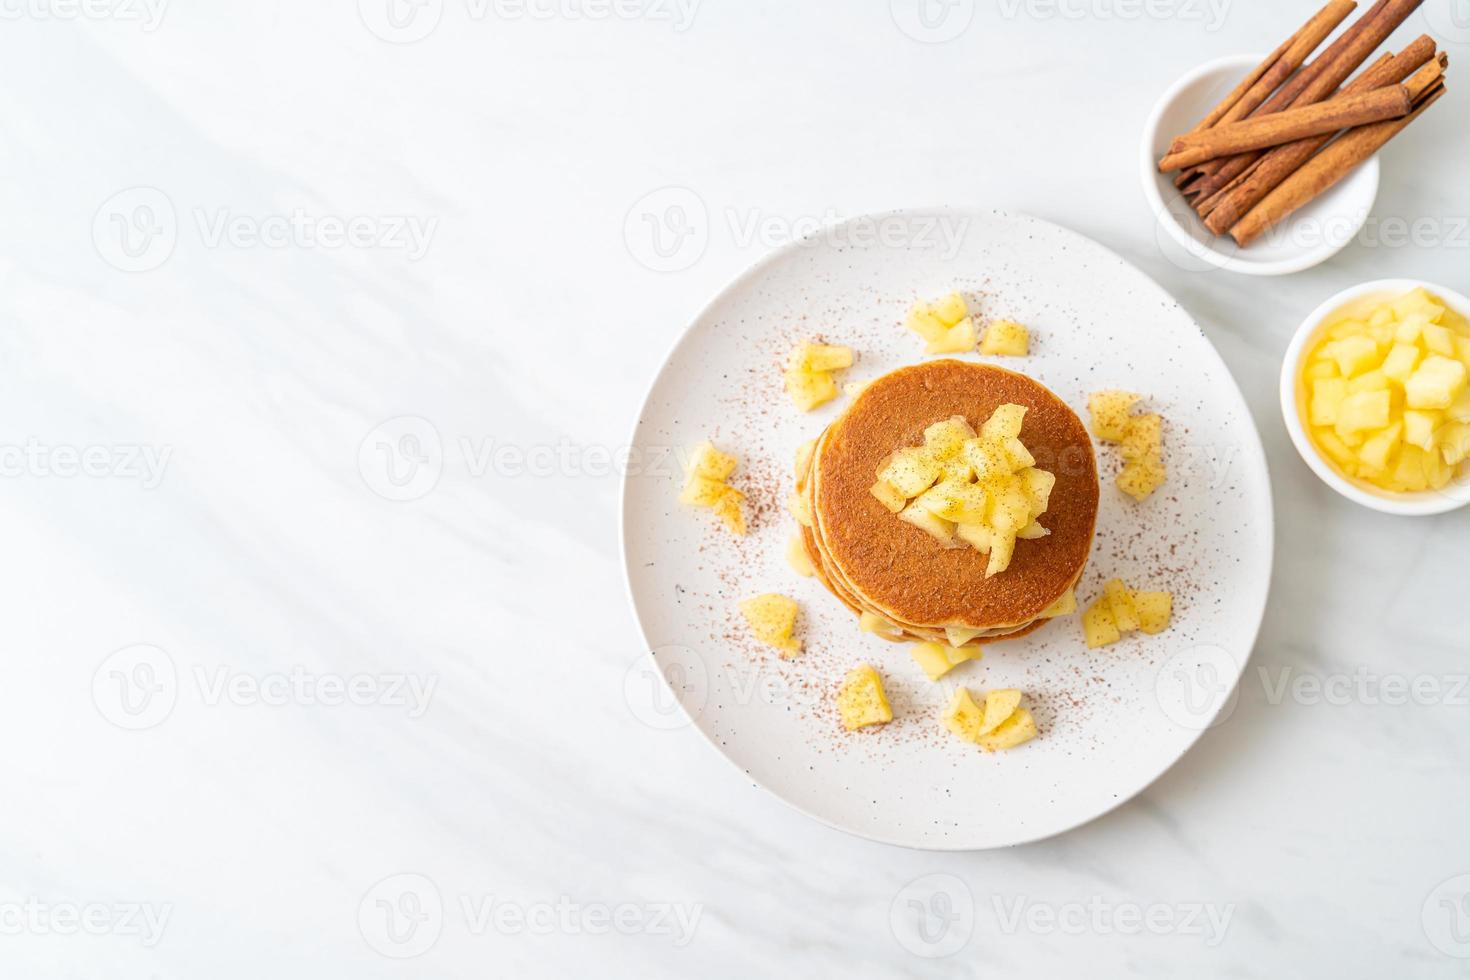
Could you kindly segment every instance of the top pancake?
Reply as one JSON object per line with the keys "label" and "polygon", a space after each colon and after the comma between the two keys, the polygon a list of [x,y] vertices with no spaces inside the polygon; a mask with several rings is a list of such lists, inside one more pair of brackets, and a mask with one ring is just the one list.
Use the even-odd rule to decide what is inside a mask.
{"label": "top pancake", "polygon": [[[814,462],[814,505],[824,545],[845,578],[875,604],[907,623],[982,629],[1029,622],[1064,594],[1081,572],[1090,551],[1098,503],[1097,469],[1088,432],[1074,412],[1044,386],[1022,375],[993,366],[940,359],[895,371],[872,382],[828,430]],[[1055,473],[1056,483],[1040,523],[1053,533],[1037,540],[1018,540],[1010,567],[987,580],[987,557],[971,548],[947,549],[921,529],[901,520],[869,493],[881,464],[898,448],[923,445],[923,431],[931,424],[960,414],[978,430],[997,407],[1010,402],[1027,408],[1020,439],[1036,459],[1036,467]]]}

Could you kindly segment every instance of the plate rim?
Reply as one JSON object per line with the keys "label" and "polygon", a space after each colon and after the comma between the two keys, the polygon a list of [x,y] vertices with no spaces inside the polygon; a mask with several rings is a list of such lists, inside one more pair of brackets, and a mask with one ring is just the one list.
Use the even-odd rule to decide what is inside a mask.
{"label": "plate rim", "polygon": [[1242,449],[1259,464],[1259,481],[1266,503],[1264,518],[1265,572],[1257,589],[1255,621],[1247,632],[1250,642],[1227,691],[1215,713],[1188,738],[1167,764],[1134,787],[1121,791],[1105,808],[1068,825],[998,844],[918,843],[842,825],[787,798],[728,755],[688,712],[656,660],[634,585],[628,545],[628,506],[632,474],[625,470],[619,483],[618,511],[618,541],[624,592],[645,647],[642,656],[652,661],[664,689],[671,695],[688,724],[713,751],[751,783],[797,813],[854,838],[914,851],[963,853],[1005,849],[1035,843],[1068,833],[1101,819],[1136,798],[1177,765],[1215,725],[1215,719],[1236,696],[1261,634],[1275,570],[1275,535],[1274,494],[1268,461],[1258,425],[1236,377],[1191,312],[1147,273],[1113,249],[1080,232],[1029,213],[996,208],[938,205],[930,207],[901,208],[850,216],[769,251],[742,269],[697,310],[667,349],[644,389],[626,444],[635,446],[649,406],[675,355],[690,341],[696,327],[719,305],[770,266],[835,229],[860,221],[873,222],[900,216],[922,214],[963,216],[1032,222],[1091,246],[1132,270],[1163,299],[1180,310],[1198,332],[1214,365],[1222,372],[1246,420],[1249,437]]}

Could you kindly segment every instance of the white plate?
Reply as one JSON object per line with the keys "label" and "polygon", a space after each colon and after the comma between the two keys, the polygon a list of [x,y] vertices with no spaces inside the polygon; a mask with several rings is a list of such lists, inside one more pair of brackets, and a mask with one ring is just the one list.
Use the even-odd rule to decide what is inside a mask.
{"label": "white plate", "polygon": [[[643,690],[656,670],[684,710],[629,694],[638,715],[662,728],[693,724],[747,776],[800,810],[834,827],[874,840],[928,849],[977,849],[1010,845],[1062,833],[1114,808],[1145,788],[1234,707],[1234,692],[1263,616],[1272,559],[1272,508],[1264,453],[1247,408],[1225,365],[1185,311],[1147,277],[1098,244],[1042,220],[996,212],[933,209],[855,219],[770,255],[734,282],[699,315],[654,380],[635,431],[632,464],[623,488],[622,542],[629,593],[653,657],[640,660],[628,674],[628,692]],[[779,366],[795,340],[814,336],[856,347],[860,359],[843,380],[863,380],[922,358],[920,341],[899,326],[915,298],[935,298],[956,287],[972,295],[980,318],[1016,318],[1032,327],[1032,355],[998,362],[1034,376],[1082,412],[1089,392],[1110,386],[1142,391],[1165,418],[1169,482],[1140,506],[1112,486],[1119,460],[1113,446],[1100,449],[1103,489],[1098,534],[1079,597],[1090,602],[1108,577],[1121,576],[1134,588],[1175,591],[1174,624],[1159,636],[1134,635],[1099,651],[1087,651],[1076,616],[1050,624],[1028,638],[990,647],[983,660],[960,667],[938,684],[928,682],[904,648],[858,632],[854,616],[816,582],[793,574],[782,554],[794,525],[784,509],[794,451],[839,413],[845,398],[803,416],[782,393]],[[1043,732],[1035,741],[1010,752],[987,755],[940,728],[939,711],[957,686],[1022,688]],[[743,460],[732,481],[747,492],[753,533],[737,541],[705,513],[676,503],[682,475],[667,460],[708,437]],[[771,590],[801,601],[807,652],[787,662],[750,639],[735,605],[739,599]],[[864,660],[880,668],[897,717],[887,727],[843,733],[830,700],[845,671]]]}

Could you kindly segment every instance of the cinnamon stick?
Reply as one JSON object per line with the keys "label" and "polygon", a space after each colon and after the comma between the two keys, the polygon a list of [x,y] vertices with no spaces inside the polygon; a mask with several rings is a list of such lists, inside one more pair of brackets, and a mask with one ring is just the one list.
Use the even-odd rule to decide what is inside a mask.
{"label": "cinnamon stick", "polygon": [[[1434,55],[1434,41],[1427,36],[1422,36],[1397,55],[1386,53],[1342,90],[1342,94],[1353,94],[1402,82]],[[1252,163],[1228,183],[1195,202],[1196,209],[1202,219],[1207,218],[1231,193],[1248,181],[1256,180],[1255,173],[1267,162],[1279,172],[1267,176],[1277,181],[1290,174],[1284,167],[1291,160],[1281,157],[1273,158],[1268,154]],[[1312,153],[1316,152],[1330,140],[1330,136],[1312,138]]]}
{"label": "cinnamon stick", "polygon": [[[1218,235],[1223,235],[1270,192],[1316,153],[1330,137],[1318,136],[1279,146],[1267,152],[1253,170],[1216,202],[1205,220],[1206,227]],[[1434,41],[1427,36],[1422,36],[1382,68],[1365,74],[1348,87],[1349,93],[1368,90],[1380,84],[1391,84],[1407,78],[1427,63],[1432,62],[1443,72],[1438,62],[1434,60]]]}
{"label": "cinnamon stick", "polygon": [[1277,186],[1230,230],[1231,237],[1242,247],[1248,246],[1269,229],[1334,186],[1416,119],[1444,94],[1445,86],[1441,80],[1426,93],[1420,105],[1406,117],[1359,127],[1348,132]]}
{"label": "cinnamon stick", "polygon": [[[1308,96],[1308,92],[1330,74],[1336,78],[1324,91],[1331,91],[1358,67],[1372,50],[1377,48],[1422,0],[1377,0],[1374,6],[1354,23],[1316,59],[1290,80],[1254,114],[1265,115],[1320,100]],[[1242,173],[1262,155],[1259,150],[1202,164],[1203,179],[1188,188],[1187,196],[1205,197],[1219,190]]]}
{"label": "cinnamon stick", "polygon": [[1341,130],[1406,115],[1412,110],[1413,96],[1406,86],[1398,85],[1361,93],[1344,95],[1330,100],[1277,113],[1217,126],[1209,130],[1185,135],[1175,139],[1168,154],[1159,163],[1159,169],[1164,172],[1251,150],[1268,148],[1318,135],[1335,133]]}
{"label": "cinnamon stick", "polygon": [[1295,73],[1312,53],[1357,7],[1356,0],[1331,0],[1259,65],[1190,132],[1206,130],[1221,122],[1234,122],[1250,116],[1278,87]]}

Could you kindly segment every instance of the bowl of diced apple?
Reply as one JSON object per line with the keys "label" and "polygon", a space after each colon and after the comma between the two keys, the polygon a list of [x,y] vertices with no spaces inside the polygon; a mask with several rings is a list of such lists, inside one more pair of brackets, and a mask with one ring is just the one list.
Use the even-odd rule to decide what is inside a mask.
{"label": "bowl of diced apple", "polygon": [[1305,462],[1328,485],[1355,502],[1386,513],[1417,516],[1445,513],[1470,501],[1470,299],[1450,289],[1417,280],[1392,279],[1366,283],[1330,297],[1304,320],[1288,349],[1281,374],[1282,409],[1290,436]]}

